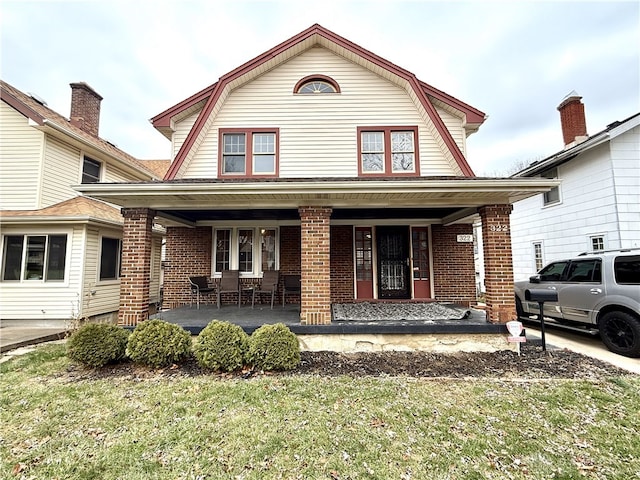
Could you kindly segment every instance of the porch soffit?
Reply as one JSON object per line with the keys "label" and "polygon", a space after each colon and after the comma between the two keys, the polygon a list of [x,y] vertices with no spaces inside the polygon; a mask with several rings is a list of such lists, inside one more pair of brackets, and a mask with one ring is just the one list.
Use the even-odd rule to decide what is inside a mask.
{"label": "porch soffit", "polygon": [[279,179],[267,181],[217,181],[213,180],[100,184],[86,184],[73,187],[88,196],[124,207],[144,207],[167,211],[250,209],[296,209],[300,206],[316,205],[337,208],[462,208],[496,204],[510,204],[527,197],[548,191],[559,184],[559,180],[532,178],[502,179],[454,178],[374,180],[352,179]]}

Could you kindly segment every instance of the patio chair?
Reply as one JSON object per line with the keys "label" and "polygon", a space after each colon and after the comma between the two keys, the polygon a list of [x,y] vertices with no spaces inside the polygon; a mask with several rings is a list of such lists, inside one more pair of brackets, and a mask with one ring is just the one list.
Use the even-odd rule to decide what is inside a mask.
{"label": "patio chair", "polygon": [[241,292],[239,278],[239,270],[224,270],[218,286],[217,295],[217,307],[220,308],[221,304],[221,295],[224,293],[233,293],[237,294],[238,298],[238,307],[240,307],[241,301]]}
{"label": "patio chair", "polygon": [[284,275],[283,286],[282,301],[283,309],[285,306],[287,293],[301,295],[301,275]]}
{"label": "patio chair", "polygon": [[209,285],[207,276],[190,276],[188,278],[190,285],[190,306],[192,306],[194,296],[196,297],[197,309],[199,309],[200,301],[201,296],[213,293],[216,289]]}
{"label": "patio chair", "polygon": [[254,308],[256,294],[260,295],[265,294],[271,294],[271,309],[273,309],[275,294],[278,288],[279,276],[279,271],[265,271],[262,280],[259,285],[253,288],[252,299],[252,308]]}

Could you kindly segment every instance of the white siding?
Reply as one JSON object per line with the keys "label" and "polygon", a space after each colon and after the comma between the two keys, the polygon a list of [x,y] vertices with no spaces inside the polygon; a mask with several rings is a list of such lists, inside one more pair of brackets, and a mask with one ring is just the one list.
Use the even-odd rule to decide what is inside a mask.
{"label": "white siding", "polygon": [[593,250],[589,239],[593,236],[604,236],[606,249],[640,247],[640,170],[638,148],[638,127],[618,137],[612,141],[593,148],[558,168],[558,175],[562,182],[560,189],[561,203],[544,207],[542,194],[516,203],[511,218],[514,276],[516,280],[524,279],[534,273],[533,242],[542,242],[544,263],[577,255],[582,252]]}
{"label": "white siding", "polygon": [[74,197],[79,194],[70,187],[81,182],[81,155],[80,150],[65,143],[55,138],[48,136],[46,140],[45,159],[44,169],[42,181],[41,200],[40,209]]}
{"label": "white siding", "polygon": [[[232,92],[220,110],[211,128],[185,173],[184,178],[211,178],[217,176],[218,128],[272,127],[280,129],[280,177],[287,178],[334,176],[351,177],[358,175],[357,152],[357,126],[418,125],[421,168],[421,175],[456,175],[424,121],[420,111],[406,91],[368,70],[322,48],[313,48]],[[312,74],[322,74],[332,77],[340,86],[341,94],[311,95],[294,95],[293,88],[300,79]],[[456,142],[464,142],[464,136],[460,119],[441,111],[446,124],[453,129]],[[174,151],[178,151],[194,116],[178,124],[174,139]]]}
{"label": "white siding", "polygon": [[71,320],[79,311],[81,295],[81,278],[82,272],[84,227],[80,226],[62,228],[50,225],[43,225],[36,227],[3,227],[1,244],[4,240],[4,235],[19,234],[68,234],[66,269],[65,281],[61,282],[26,281],[14,282],[0,281],[0,317],[4,320]]}
{"label": "white siding", "polygon": [[44,138],[44,134],[29,125],[27,118],[2,101],[0,101],[0,195],[1,200],[0,209],[32,209],[37,208],[38,200],[38,191]]}
{"label": "white siding", "polygon": [[99,281],[99,273],[101,242],[102,236],[113,238],[122,238],[122,231],[114,229],[100,229],[90,226],[87,230],[87,248],[85,262],[85,270],[83,300],[83,315],[88,317],[118,310],[119,304],[120,280]]}
{"label": "white siding", "polygon": [[611,142],[611,157],[615,186],[615,201],[617,205],[620,237],[620,248],[640,247],[640,125],[615,138]]}

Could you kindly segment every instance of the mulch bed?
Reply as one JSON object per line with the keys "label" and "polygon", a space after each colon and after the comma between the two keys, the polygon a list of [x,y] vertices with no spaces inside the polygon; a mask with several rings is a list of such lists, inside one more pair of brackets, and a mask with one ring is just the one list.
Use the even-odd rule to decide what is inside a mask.
{"label": "mulch bed", "polygon": [[[627,371],[590,357],[566,350],[556,350],[542,351],[542,347],[531,344],[524,344],[519,357],[515,352],[507,351],[488,353],[483,352],[444,354],[421,352],[383,352],[369,353],[301,352],[301,363],[297,369],[287,372],[270,372],[265,375],[285,375],[350,376],[354,377],[375,376],[404,376],[420,378],[457,378],[538,379],[599,379],[614,376],[633,375]],[[64,375],[71,381],[125,377],[133,379],[192,377],[206,375],[222,378],[250,378],[266,374],[247,369],[240,372],[228,373],[211,372],[200,367],[195,359],[191,358],[183,362],[163,369],[153,369],[127,362],[92,370],[72,363]]]}

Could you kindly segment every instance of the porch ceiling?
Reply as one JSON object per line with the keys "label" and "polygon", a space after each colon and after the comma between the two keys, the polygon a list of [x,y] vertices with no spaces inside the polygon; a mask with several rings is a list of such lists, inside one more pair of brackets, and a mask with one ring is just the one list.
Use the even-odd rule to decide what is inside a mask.
{"label": "porch ceiling", "polygon": [[318,205],[342,209],[360,210],[360,214],[369,209],[423,209],[428,218],[442,218],[459,210],[493,204],[509,204],[536,194],[545,192],[558,185],[558,180],[531,178],[508,178],[425,177],[421,178],[385,179],[338,178],[308,179],[233,180],[187,180],[158,182],[85,184],[73,187],[78,191],[92,197],[124,207],[148,207],[186,220],[197,221],[205,212],[227,218],[243,210],[242,216],[246,220],[247,210],[264,210],[255,215],[269,215],[285,210],[296,210],[300,206]]}
{"label": "porch ceiling", "polygon": [[[299,221],[300,217],[298,209],[231,209],[215,210],[209,209],[187,210],[158,210],[158,216],[189,223],[221,221],[245,221],[260,220]],[[461,209],[451,208],[383,208],[370,209],[364,208],[334,208],[331,217],[332,221],[343,220],[361,220],[394,219],[404,220],[417,219],[441,219],[457,213]]]}

